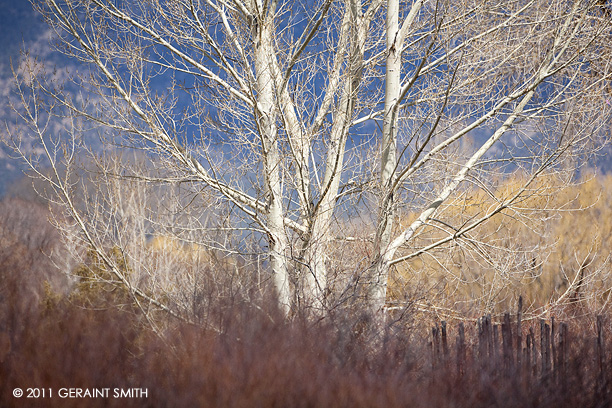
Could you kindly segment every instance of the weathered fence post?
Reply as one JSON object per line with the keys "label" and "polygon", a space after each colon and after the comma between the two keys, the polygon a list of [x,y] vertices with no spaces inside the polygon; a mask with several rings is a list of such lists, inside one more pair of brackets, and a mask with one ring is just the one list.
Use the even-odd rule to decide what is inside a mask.
{"label": "weathered fence post", "polygon": [[478,319],[478,356],[481,367],[483,367],[487,360],[487,346],[485,332],[485,324],[486,320],[484,316]]}
{"label": "weathered fence post", "polygon": [[528,376],[531,374],[532,363],[531,361],[532,353],[531,348],[532,350],[532,343],[530,334],[528,333],[526,338],[525,359],[525,371]]}
{"label": "weathered fence post", "polygon": [[440,352],[439,327],[437,321],[436,324],[432,329],[432,368],[437,368],[440,357]]}
{"label": "weathered fence post", "polygon": [[504,320],[502,326],[502,338],[503,360],[504,370],[509,374],[512,370],[514,365],[513,352],[512,335],[512,331],[509,313],[504,313]]}
{"label": "weathered fence post", "polygon": [[519,296],[518,304],[517,319],[517,328],[516,326],[517,334],[517,344],[516,361],[517,371],[521,374],[522,368],[522,352],[523,354],[522,345],[522,311],[523,301],[522,296]]}
{"label": "weathered fence post", "polygon": [[563,385],[567,378],[567,368],[569,348],[568,335],[568,328],[567,324],[562,322],[559,329],[559,347],[557,352],[557,356],[558,360],[556,366],[558,366],[558,377]]}
{"label": "weathered fence post", "polygon": [[552,371],[553,381],[556,381],[557,377],[557,352],[555,340],[555,319],[553,315],[551,318],[551,327],[550,342],[552,354],[551,352],[552,359],[551,357],[552,365]]}
{"label": "weathered fence post", "polygon": [[540,333],[541,337],[540,342],[541,346],[540,351],[541,351],[542,367],[541,373],[544,378],[549,372],[551,364],[550,363],[550,327],[542,318],[540,321]]}
{"label": "weathered fence post", "polygon": [[603,326],[603,315],[598,315],[596,319],[597,323],[597,338],[596,342],[597,354],[597,359],[599,371],[598,381],[599,389],[603,389],[605,386],[607,378],[606,367],[605,346],[605,342]]}
{"label": "weathered fence post", "polygon": [[532,375],[535,377],[537,374],[537,360],[538,356],[534,330],[531,326],[529,330],[529,335],[531,346],[531,357],[532,355],[531,361],[531,365]]}
{"label": "weathered fence post", "polygon": [[464,323],[460,321],[459,326],[459,331],[457,339],[457,374],[462,375],[464,371],[466,354],[465,341],[465,330]]}
{"label": "weathered fence post", "polygon": [[494,367],[498,364],[499,360],[499,352],[498,348],[499,342],[499,329],[498,325],[494,324],[492,324],[492,337],[490,345],[490,349],[491,357]]}
{"label": "weathered fence post", "polygon": [[449,358],[449,352],[447,338],[447,325],[446,321],[442,321],[441,324],[441,338],[442,342],[443,360],[445,367],[447,363]]}

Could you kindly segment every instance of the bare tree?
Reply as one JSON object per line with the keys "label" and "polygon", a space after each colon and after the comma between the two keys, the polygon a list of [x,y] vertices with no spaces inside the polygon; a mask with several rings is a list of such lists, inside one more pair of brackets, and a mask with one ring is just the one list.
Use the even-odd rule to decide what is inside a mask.
{"label": "bare tree", "polygon": [[[581,74],[594,62],[590,49],[602,56],[606,51],[601,47],[590,48],[609,34],[609,24],[585,2],[561,2],[553,3],[521,2],[483,5],[463,4],[456,8],[454,4],[436,3],[430,23],[431,45],[423,57],[417,55],[403,83],[398,74],[402,67],[397,50],[404,50],[405,33],[395,17],[397,5],[389,2],[387,20],[387,54],[386,87],[381,165],[381,202],[375,248],[378,252],[373,279],[369,280],[370,299],[375,311],[382,310],[385,303],[389,267],[416,255],[396,256],[397,251],[412,240],[416,232],[429,223],[439,222],[449,234],[418,253],[424,252],[451,240],[457,240],[494,215],[513,208],[535,179],[547,170],[557,170],[564,153],[577,154],[605,123],[605,116],[600,115],[605,97],[604,88],[609,78],[606,68],[592,81],[585,81]],[[470,175],[474,184],[490,193],[491,163],[502,166],[504,162],[514,162],[531,174],[523,187],[510,197],[495,197],[496,204],[483,214],[473,220],[440,222],[433,217]],[[453,155],[450,163],[446,162],[432,195],[424,201],[424,208],[413,222],[394,233],[392,223],[397,210],[396,198],[409,181],[432,163],[455,143],[483,125],[487,132],[483,143],[465,151],[464,157]],[[412,99],[428,99],[410,91],[419,90],[418,81],[436,72],[439,94],[431,96],[429,120],[414,116],[406,109],[405,119],[426,129],[422,134],[410,128],[408,143],[401,144],[397,132],[402,104],[409,105]],[[414,2],[404,24],[413,26],[413,16],[422,7],[422,2]],[[520,139],[511,147],[501,139],[507,132]],[[458,23],[460,31],[448,30]],[[495,152],[494,147],[502,145],[501,153]],[[525,130],[536,135],[521,136]]]}
{"label": "bare tree", "polygon": [[[44,0],[34,3],[56,33],[58,50],[87,66],[86,74],[72,74],[63,86],[45,81],[44,70],[25,63],[17,74],[21,103],[15,106],[55,170],[51,176],[39,172],[51,184],[86,246],[93,249],[134,296],[180,315],[129,280],[107,250],[117,244],[124,254],[146,245],[147,236],[170,230],[177,239],[245,257],[260,248],[268,261],[256,264],[268,271],[281,310],[310,310],[320,314],[362,294],[373,314],[385,310],[390,269],[451,242],[470,240],[470,233],[496,214],[524,213],[520,205],[536,178],[550,172],[569,171],[600,144],[609,111],[611,18],[596,4],[583,1],[549,0],[483,1],[478,0],[346,1],[183,0],[139,2]],[[59,167],[72,168],[86,157],[96,162],[96,177],[119,183],[144,184],[175,193],[172,209],[156,200],[133,201],[134,208],[147,208],[140,218],[148,223],[129,227],[141,235],[118,240],[111,225],[128,226],[125,216],[113,216],[137,190],[100,189],[85,205],[77,205],[72,187],[81,173],[59,173]],[[446,204],[472,189],[482,189],[495,203],[476,216],[443,218]],[[515,170],[528,175],[512,196],[496,195],[493,183]],[[423,248],[410,249],[419,232],[433,226],[445,234]],[[148,165],[137,165],[104,158],[128,150],[142,151]],[[29,159],[23,147],[28,136],[10,129],[14,147]],[[100,138],[92,138],[89,125],[99,125]],[[408,225],[401,221],[407,212],[418,214]],[[60,133],[47,125],[61,117]],[[361,219],[359,234],[346,234]],[[167,214],[154,223],[152,214]],[[40,168],[35,161],[28,160],[35,172]]]}

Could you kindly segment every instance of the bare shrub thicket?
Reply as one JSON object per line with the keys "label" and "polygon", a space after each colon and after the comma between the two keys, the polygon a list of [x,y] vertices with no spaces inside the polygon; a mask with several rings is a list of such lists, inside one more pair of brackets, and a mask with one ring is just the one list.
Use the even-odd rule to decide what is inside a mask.
{"label": "bare shrub thicket", "polygon": [[19,198],[10,198],[0,201],[0,259],[3,274],[0,278],[2,297],[6,299],[14,299],[12,303],[16,311],[20,312],[30,308],[36,309],[37,305],[44,296],[46,283],[52,291],[65,294],[68,289],[66,276],[61,268],[65,267],[70,268],[70,264],[64,262],[67,252],[62,244],[61,238],[57,231],[49,221],[49,213],[46,206]]}
{"label": "bare shrub thicket", "polygon": [[[217,309],[216,330],[175,321],[165,328],[163,338],[155,335],[136,313],[115,308],[96,310],[80,307],[65,297],[53,296],[25,313],[16,313],[10,299],[3,296],[0,300],[2,314],[15,313],[8,327],[11,334],[7,352],[0,358],[0,404],[4,407],[32,406],[33,400],[13,397],[12,389],[32,387],[52,389],[55,397],[35,400],[36,406],[55,407],[146,407],[246,407],[251,406],[280,407],[476,407],[577,407],[600,407],[612,403],[612,384],[601,374],[610,372],[612,355],[609,340],[603,343],[605,354],[601,359],[596,343],[597,333],[593,319],[581,319],[570,324],[564,341],[568,348],[561,367],[556,362],[547,369],[539,363],[545,354],[530,340],[530,353],[535,346],[534,369],[525,358],[519,371],[504,364],[504,353],[509,349],[514,357],[520,353],[516,341],[502,352],[501,334],[495,336],[495,349],[480,348],[477,324],[465,324],[463,343],[454,342],[459,335],[458,326],[449,324],[444,338],[415,330],[390,331],[380,346],[375,347],[355,332],[354,320],[328,319],[317,324],[305,319],[286,320],[281,312],[267,317],[243,303]],[[147,389],[147,396],[142,398],[59,398],[58,390],[66,387],[86,389]],[[537,329],[537,323],[523,322],[523,348],[530,329]],[[607,322],[603,327],[603,337],[609,339],[612,333]],[[559,348],[559,320],[553,339]],[[2,269],[5,278],[15,277],[13,271]]]}

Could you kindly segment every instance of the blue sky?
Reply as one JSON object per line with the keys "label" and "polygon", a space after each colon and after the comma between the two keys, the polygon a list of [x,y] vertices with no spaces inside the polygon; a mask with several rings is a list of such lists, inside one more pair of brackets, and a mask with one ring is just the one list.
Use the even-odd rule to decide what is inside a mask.
{"label": "blue sky", "polygon": [[[0,123],[4,124],[11,109],[7,105],[7,99],[12,87],[11,60],[14,66],[18,64],[20,49],[34,45],[42,46],[46,26],[39,15],[33,10],[29,0],[0,0],[0,99]],[[9,157],[10,151],[0,142],[0,196],[2,196],[7,185],[17,178],[22,174],[18,167],[18,163]],[[3,128],[1,134],[5,133]]]}
{"label": "blue sky", "polygon": [[17,58],[22,45],[36,41],[39,36],[43,33],[46,27],[40,16],[33,10],[29,1],[25,0],[0,0],[0,44],[2,55],[2,75],[10,74],[10,58]]}
{"label": "blue sky", "polygon": [[[56,63],[60,61],[52,57],[48,41],[48,28],[38,13],[33,10],[32,6],[28,0],[0,0],[0,49],[2,56],[0,60],[0,97],[2,101],[0,105],[0,123],[4,122],[8,117],[9,110],[6,101],[12,87],[12,77],[10,68],[11,60],[15,66],[19,64],[19,53],[21,48],[31,48],[34,54],[46,59],[53,58]],[[18,163],[10,159],[6,147],[0,144],[0,197],[7,183],[21,174],[17,167]],[[612,168],[612,165],[607,165],[606,168]],[[604,162],[609,161],[610,157],[608,160],[600,160]]]}

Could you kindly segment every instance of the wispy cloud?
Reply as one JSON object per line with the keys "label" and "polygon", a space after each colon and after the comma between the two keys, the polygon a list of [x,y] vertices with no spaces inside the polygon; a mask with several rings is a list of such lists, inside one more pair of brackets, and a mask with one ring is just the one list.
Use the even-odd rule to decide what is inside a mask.
{"label": "wispy cloud", "polygon": [[[31,85],[34,76],[44,77],[47,83],[61,84],[67,80],[71,72],[75,72],[76,66],[58,52],[53,48],[54,32],[46,27],[37,30],[35,35],[22,42],[20,47],[7,47],[0,66],[0,119],[0,138],[5,141],[12,136],[18,136],[20,140],[20,147],[25,154],[39,157],[44,151],[35,143],[26,123],[21,120],[14,109],[21,110],[23,109],[16,78],[21,82],[22,87]],[[0,181],[0,193],[4,190],[7,179],[13,179],[21,173],[22,163],[12,158],[14,154],[6,143],[0,143],[0,171],[3,175]],[[66,125],[61,119],[52,123],[50,130],[56,135],[62,131],[62,127]],[[32,97],[32,93],[26,93],[25,97]]]}

